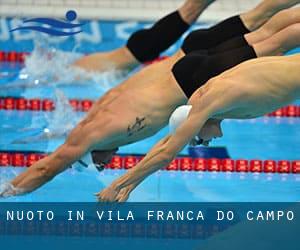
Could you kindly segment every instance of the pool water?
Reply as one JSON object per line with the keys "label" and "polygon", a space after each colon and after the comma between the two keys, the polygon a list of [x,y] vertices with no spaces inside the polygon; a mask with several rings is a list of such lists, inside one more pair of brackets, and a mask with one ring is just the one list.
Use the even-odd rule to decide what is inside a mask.
{"label": "pool water", "polygon": [[[131,194],[130,201],[178,201],[182,202],[207,201],[211,202],[220,201],[298,201],[300,194],[300,176],[291,174],[213,173],[160,171],[149,178]],[[274,118],[265,117],[246,121],[236,120],[224,121],[222,125],[224,137],[213,142],[211,146],[226,146],[231,157],[235,159],[247,159],[298,160],[300,155],[300,118]],[[14,111],[0,110],[0,150],[33,151],[51,152],[63,142],[64,136],[49,140],[38,140],[25,143],[21,141],[28,138],[35,138],[56,119],[57,127],[62,122],[58,119],[63,119],[64,114],[39,112],[35,111]],[[52,181],[40,189],[28,195],[0,200],[0,202],[11,201],[95,201],[94,194],[105,187],[124,172],[123,170],[106,170],[100,173],[95,170],[80,172],[70,169],[58,176]],[[0,81],[0,97],[9,96],[31,98],[55,98],[55,89],[61,90],[67,98],[90,99],[96,99],[105,93],[98,84],[69,84],[65,85],[37,87],[29,90],[25,88],[1,88],[9,82],[14,85],[14,77],[6,77],[1,76]],[[157,141],[168,133],[169,129],[165,128],[151,138],[120,148],[119,153],[132,154],[146,154]],[[2,167],[0,171],[0,184],[12,178],[25,169],[24,168]],[[1,72],[9,72],[13,75],[19,72],[21,65],[11,65],[2,63],[0,67]],[[74,123],[84,116],[84,113],[70,113]],[[187,154],[186,148],[180,154]],[[122,82],[122,78],[116,81]]]}

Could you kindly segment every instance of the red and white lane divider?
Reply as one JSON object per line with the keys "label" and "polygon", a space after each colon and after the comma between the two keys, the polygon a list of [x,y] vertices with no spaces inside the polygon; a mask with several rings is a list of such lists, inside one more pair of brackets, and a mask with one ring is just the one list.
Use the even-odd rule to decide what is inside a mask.
{"label": "red and white lane divider", "polygon": [[[25,59],[25,57],[30,55],[30,52],[21,52],[11,51],[5,52],[7,51],[0,51],[0,62],[18,63],[24,63]],[[166,56],[163,56],[151,61],[144,63],[145,66],[149,65],[153,63],[161,61],[169,57]]]}
{"label": "red and white lane divider", "polygon": [[[246,172],[255,173],[268,173],[291,174],[300,174],[300,160],[291,161],[285,160],[281,160],[277,161],[273,160],[251,160],[239,159],[235,160],[231,159],[226,159],[222,160],[214,158],[210,159],[183,157],[175,158],[170,165],[164,169],[168,171],[193,171],[198,172],[202,171],[215,172],[233,172],[248,173]],[[48,155],[44,153],[4,152],[0,152],[0,168],[12,166],[13,167],[29,167],[34,163]],[[108,169],[129,169],[134,167],[143,157],[141,156],[120,156],[116,155],[106,167]]]}
{"label": "red and white lane divider", "polygon": [[[33,99],[18,98],[12,97],[0,97],[0,110],[16,110],[23,111],[27,110],[32,111],[53,111],[55,108],[55,104],[53,100],[47,99],[41,99],[37,98]],[[296,105],[289,105],[267,115],[267,116],[272,117],[300,117],[300,106]],[[93,100],[85,99],[79,100],[81,99],[72,99],[68,101],[75,111],[79,111],[86,112],[91,108],[94,102]]]}
{"label": "red and white lane divider", "polygon": [[[12,110],[27,111],[25,110],[32,111],[52,111],[55,109],[55,105],[53,100],[47,99],[40,99],[36,98],[34,99],[16,98],[12,97],[0,97],[0,110]],[[92,106],[94,101],[92,100],[86,99],[80,100],[76,99],[72,99],[70,100],[69,101],[70,105],[74,108],[75,111],[80,111],[87,112]]]}
{"label": "red and white lane divider", "polygon": [[0,51],[0,62],[20,63],[23,63],[25,59],[26,56],[30,54],[31,53],[25,52],[21,52],[11,51],[7,52],[3,51]]}

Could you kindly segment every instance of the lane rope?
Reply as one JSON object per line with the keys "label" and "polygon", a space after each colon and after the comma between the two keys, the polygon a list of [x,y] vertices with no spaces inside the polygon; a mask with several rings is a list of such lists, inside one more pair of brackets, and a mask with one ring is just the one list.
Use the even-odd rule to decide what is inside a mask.
{"label": "lane rope", "polygon": [[[290,174],[300,174],[300,160],[288,161],[290,160],[281,160],[277,161],[273,160],[264,160],[254,159],[250,160],[242,159],[219,159],[213,158],[209,159],[184,157],[178,157],[172,161],[170,165],[163,169],[167,171],[187,171],[202,172],[206,171],[211,172],[231,172],[248,173],[246,172],[255,173],[267,173]],[[29,167],[36,162],[48,155],[48,153],[40,152],[20,152],[2,151],[0,154],[0,168],[9,167]],[[122,169],[129,169],[134,167],[144,156],[142,155],[115,155],[112,159],[110,163],[106,165],[106,169],[113,169],[117,170]]]}
{"label": "lane rope", "polygon": [[[25,59],[25,58],[31,54],[30,52],[25,52],[7,51],[0,51],[0,62],[15,63],[24,63]],[[154,60],[144,63],[145,66],[165,59],[169,57],[167,56],[162,56]]]}
{"label": "lane rope", "polygon": [[28,52],[24,52],[8,51],[9,52],[4,51],[0,51],[0,62],[18,63],[24,63],[26,55],[27,56],[31,54]]}

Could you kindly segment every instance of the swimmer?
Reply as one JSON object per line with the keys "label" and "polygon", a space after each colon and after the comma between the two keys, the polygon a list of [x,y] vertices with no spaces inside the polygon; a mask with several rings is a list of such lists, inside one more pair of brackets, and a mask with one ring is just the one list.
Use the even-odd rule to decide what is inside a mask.
{"label": "swimmer", "polygon": [[166,50],[180,38],[198,18],[203,11],[216,0],[186,0],[180,8],[157,21],[150,29],[143,29],[133,33],[129,38],[126,45],[120,48],[107,52],[100,52],[91,54],[83,57],[76,61],[73,65],[87,71],[101,72],[113,69],[124,71],[129,71],[143,63],[156,59],[162,52]]}
{"label": "swimmer", "polygon": [[[166,16],[158,21],[149,29],[140,30],[132,34],[125,46],[109,52],[100,52],[85,56],[76,61],[73,65],[87,71],[101,72],[113,69],[124,71],[128,71],[145,62],[156,59],[164,51],[178,40],[183,33],[187,31],[205,9],[216,0],[186,0],[182,6],[176,11]],[[231,38],[256,30],[264,24],[274,15],[280,11],[291,7],[299,3],[299,0],[264,0],[253,9],[240,15],[239,18],[233,17],[226,20],[218,26],[203,30],[197,34],[199,42],[198,48],[207,49],[215,46]],[[258,40],[249,40],[254,44]],[[272,33],[276,33],[278,30]]]}
{"label": "swimmer", "polygon": [[191,97],[188,103],[193,108],[185,110],[187,118],[180,124],[173,135],[169,135],[157,144],[136,167],[132,168],[125,174],[112,183],[108,188],[97,194],[98,200],[107,202],[126,201],[129,197],[130,193],[146,178],[150,175],[169,164],[183,148],[187,144],[197,135],[205,141],[209,141],[215,137],[221,137],[222,133],[220,124],[223,119],[250,119],[262,116],[294,101],[300,99],[300,78],[299,74],[300,60],[300,55],[293,56],[279,57],[268,57],[250,60],[239,65],[208,81],[204,86],[199,88]]}
{"label": "swimmer", "polygon": [[[294,27],[289,27],[275,34],[266,40],[252,46],[247,46],[215,55],[204,56],[200,53],[193,51],[186,55],[182,49],[169,59],[147,67],[131,77],[123,83],[110,91],[96,102],[83,120],[72,130],[64,144],[47,157],[43,158],[14,179],[11,183],[16,189],[24,191],[17,194],[28,193],[38,188],[66,169],[75,162],[79,160],[87,153],[96,150],[105,152],[102,156],[97,158],[98,163],[102,157],[106,160],[112,156],[116,148],[141,140],[154,134],[166,125],[171,114],[178,107],[185,104],[193,93],[210,79],[246,60],[263,56],[271,56],[286,52],[300,43],[299,24]],[[182,47],[189,48],[185,42]],[[6,195],[1,192],[0,196]]]}
{"label": "swimmer", "polygon": [[208,51],[209,54],[220,53],[232,49],[248,45],[252,45],[263,41],[287,27],[300,22],[300,7],[295,7],[297,8],[292,8],[280,11],[276,14],[262,26],[258,29],[252,32],[248,33],[244,35],[235,37],[213,48]]}
{"label": "swimmer", "polygon": [[[292,8],[280,11],[274,15],[261,27],[254,31],[241,36],[237,36],[222,43],[213,48],[208,49],[207,54],[211,54],[220,53],[232,49],[249,45],[253,45],[268,38],[283,29],[293,24],[300,22],[300,7],[296,8]],[[276,10],[295,4],[298,1],[291,2],[285,1],[286,6],[282,4],[277,8],[270,9],[270,2],[264,0],[262,3],[252,10],[240,15],[240,20],[248,20],[242,22],[249,27],[257,27],[267,19],[267,17],[259,18],[261,12],[266,11],[270,17]],[[59,131],[61,130],[49,131],[48,130],[38,135],[15,140],[14,143],[20,143],[33,142],[47,140],[54,138],[64,137],[70,130]],[[201,44],[197,42],[201,39],[201,36],[198,40],[197,36],[204,35],[203,32],[207,33],[207,30],[198,30],[191,33],[188,38],[193,41],[197,40],[196,48],[189,44],[190,48],[204,50],[209,44]],[[183,8],[179,9],[179,14],[181,11],[183,16],[187,16],[187,1]],[[212,30],[216,30],[225,29],[225,27],[219,28],[213,27]],[[238,32],[244,33],[243,28]],[[224,33],[222,34],[229,37],[229,34]],[[190,52],[187,47],[185,53]],[[223,22],[223,26],[227,22],[228,20]],[[195,18],[194,11],[192,16]],[[252,19],[248,17],[256,17]],[[226,40],[226,37],[221,38]]]}

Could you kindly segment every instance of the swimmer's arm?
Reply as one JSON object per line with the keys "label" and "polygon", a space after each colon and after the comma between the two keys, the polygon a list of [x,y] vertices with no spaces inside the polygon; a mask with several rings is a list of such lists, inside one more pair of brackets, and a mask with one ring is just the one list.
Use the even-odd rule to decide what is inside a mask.
{"label": "swimmer's arm", "polygon": [[54,152],[50,155],[42,159],[34,164],[14,179],[10,183],[13,187],[12,192],[8,194],[0,193],[0,197],[3,196],[9,196],[26,194],[35,190],[51,180],[57,175],[65,170],[73,163],[85,153],[88,148],[87,140],[80,140],[83,142],[74,144],[66,143],[61,146]]}
{"label": "swimmer's arm", "polygon": [[123,188],[133,184],[135,187],[151,174],[168,165],[192,138],[194,138],[198,133],[210,116],[210,110],[203,110],[199,112],[192,109],[190,114],[186,121],[179,127],[174,135],[170,135],[166,137],[162,140],[147,154],[143,160],[121,177],[112,183],[110,187],[98,194],[99,200],[106,201],[114,201],[116,197],[118,192]]}

